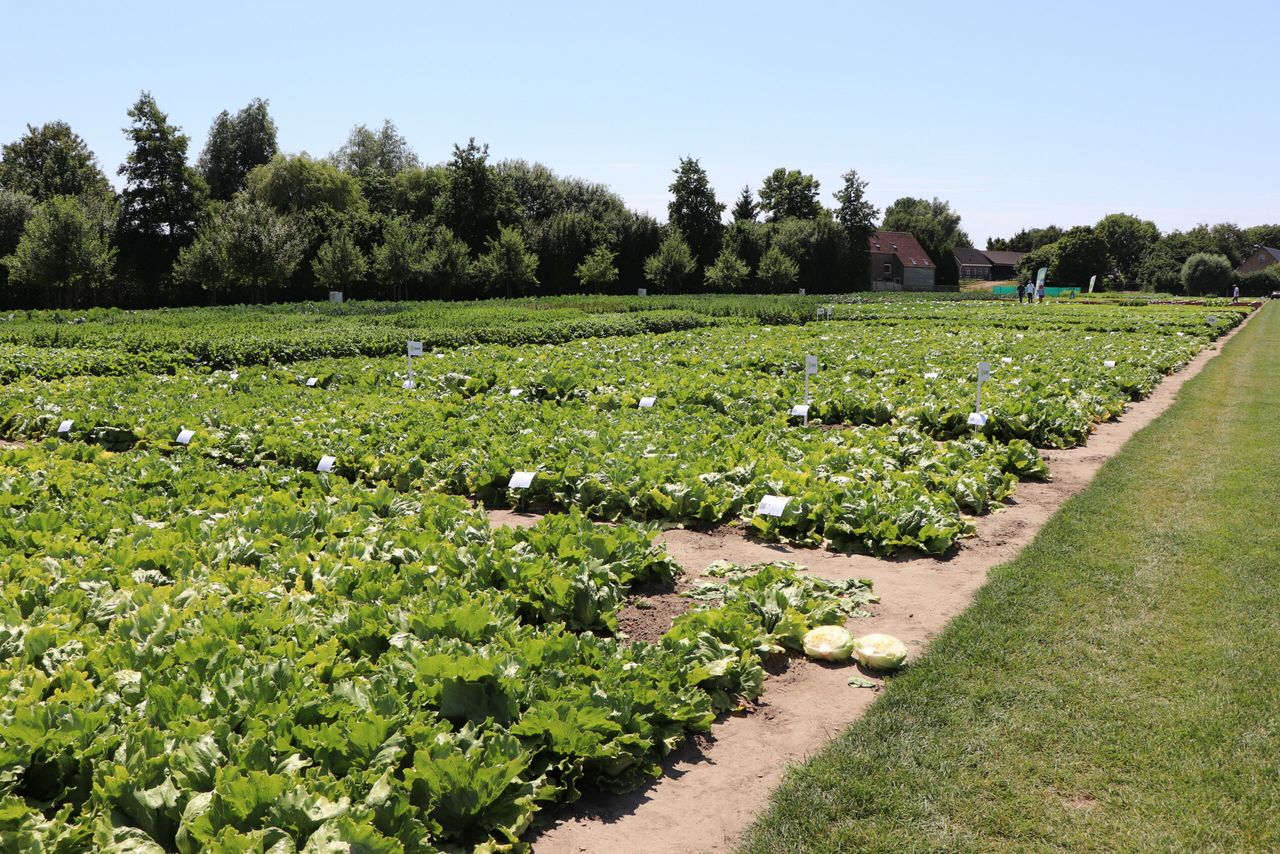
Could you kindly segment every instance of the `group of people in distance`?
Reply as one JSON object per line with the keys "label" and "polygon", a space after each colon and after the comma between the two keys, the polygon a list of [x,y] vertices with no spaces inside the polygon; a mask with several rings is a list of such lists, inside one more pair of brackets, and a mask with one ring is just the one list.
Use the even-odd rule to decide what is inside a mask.
{"label": "group of people in distance", "polygon": [[1020,305],[1026,297],[1028,303],[1043,302],[1045,297],[1045,287],[1043,283],[1034,283],[1030,281],[1024,283],[1020,281],[1017,286],[1017,294]]}

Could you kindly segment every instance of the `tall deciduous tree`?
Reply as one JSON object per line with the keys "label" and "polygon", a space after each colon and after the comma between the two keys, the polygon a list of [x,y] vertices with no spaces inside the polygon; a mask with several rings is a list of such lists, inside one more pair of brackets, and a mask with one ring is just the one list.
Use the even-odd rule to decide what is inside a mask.
{"label": "tall deciduous tree", "polygon": [[870,257],[869,238],[875,233],[879,210],[866,199],[867,182],[861,179],[855,169],[841,175],[842,188],[833,194],[837,204],[835,218],[844,227],[849,239],[849,283],[856,288],[865,287],[870,278]]}
{"label": "tall deciduous tree", "polygon": [[677,292],[698,267],[689,246],[678,232],[672,231],[662,242],[655,253],[646,260],[644,265],[645,277],[658,291],[670,293]]}
{"label": "tall deciduous tree", "polygon": [[350,133],[346,142],[333,156],[334,163],[345,171],[359,175],[377,173],[392,176],[406,169],[420,167],[420,160],[395,125],[387,118],[379,130],[373,130],[362,124],[356,125]]}
{"label": "tall deciduous tree", "polygon": [[790,290],[796,283],[799,273],[799,265],[784,253],[780,247],[773,246],[764,254],[757,271],[757,278],[770,292],[779,292]]}
{"label": "tall deciduous tree", "polygon": [[1154,223],[1126,214],[1118,213],[1105,216],[1097,224],[1094,230],[1106,247],[1111,266],[1119,277],[1122,284],[1137,282],[1139,268],[1148,249],[1161,237],[1159,230]]}
{"label": "tall deciduous tree", "polygon": [[315,160],[304,153],[292,156],[277,155],[269,163],[252,170],[247,178],[246,191],[251,198],[269,205],[280,213],[302,213],[326,206],[336,212],[356,211],[364,206],[363,197],[359,186],[353,178],[328,162]]}
{"label": "tall deciduous tree", "polygon": [[681,158],[679,167],[673,170],[676,178],[669,187],[672,197],[668,207],[669,224],[681,237],[697,263],[705,267],[712,262],[718,252],[724,228],[720,218],[726,206],[717,201],[706,172],[696,158]]}
{"label": "tall deciduous tree", "polygon": [[618,270],[615,264],[616,253],[607,247],[601,245],[588,255],[576,269],[576,278],[585,292],[608,292],[618,280]]}
{"label": "tall deciduous tree", "polygon": [[209,291],[215,302],[226,301],[262,303],[281,291],[302,260],[306,247],[306,237],[293,221],[267,205],[239,195],[229,203],[213,203],[207,210],[201,221],[194,242],[181,251],[174,272],[178,279]]}
{"label": "tall deciduous tree", "polygon": [[368,260],[347,230],[339,230],[330,239],[320,246],[312,263],[312,267],[317,283],[323,290],[349,291],[352,286],[362,283],[368,269]]}
{"label": "tall deciduous tree", "polygon": [[745,185],[736,201],[731,213],[734,222],[755,221],[759,213],[759,207],[749,185]]}
{"label": "tall deciduous tree", "polygon": [[227,200],[244,187],[248,174],[253,168],[270,162],[279,152],[276,125],[269,113],[268,102],[262,99],[254,99],[233,116],[226,109],[216,117],[211,125],[206,145],[197,162],[197,168],[207,185],[212,199]]}
{"label": "tall deciduous tree", "polygon": [[433,296],[442,299],[450,299],[459,293],[467,284],[471,266],[471,260],[468,246],[447,227],[441,226],[432,231],[425,269],[427,282]]}
{"label": "tall deciduous tree", "polygon": [[729,247],[722,249],[715,262],[705,270],[705,278],[709,290],[715,292],[735,292],[741,290],[749,276],[750,271],[747,266]]}
{"label": "tall deciduous tree", "polygon": [[761,210],[766,213],[768,221],[776,221],[788,218],[811,219],[817,217],[821,211],[821,205],[818,200],[821,183],[813,176],[797,170],[789,170],[779,167],[763,180],[759,193]]}
{"label": "tall deciduous tree", "polygon": [[27,224],[36,209],[36,201],[26,193],[4,189],[0,189],[0,304],[19,306],[24,304],[23,295],[11,292],[6,286],[8,281],[7,269],[3,259],[15,251]]}
{"label": "tall deciduous tree", "polygon": [[1147,292],[1166,293],[1178,293],[1181,289],[1181,266],[1164,241],[1159,241],[1147,249],[1137,271],[1137,279],[1140,289]]}
{"label": "tall deciduous tree", "polygon": [[503,226],[496,237],[487,240],[487,251],[476,260],[474,269],[477,280],[489,294],[509,297],[528,294],[539,284],[536,273],[538,261],[537,256],[528,250],[521,234],[515,227]]}
{"label": "tall deciduous tree", "polygon": [[1228,296],[1233,280],[1233,265],[1225,255],[1208,253],[1195,253],[1185,260],[1181,273],[1181,281],[1186,295]]}
{"label": "tall deciduous tree", "polygon": [[424,226],[411,222],[405,217],[397,217],[387,222],[382,230],[383,242],[374,248],[372,268],[378,282],[390,289],[392,299],[406,299],[413,295],[426,277],[428,254],[428,236]]}
{"label": "tall deciduous tree", "polygon": [[1069,229],[1052,247],[1055,251],[1053,263],[1050,267],[1049,273],[1054,284],[1061,286],[1074,285],[1084,287],[1094,275],[1103,276],[1110,265],[1106,243],[1094,229],[1088,226],[1080,226]]}
{"label": "tall deciduous tree", "polygon": [[23,233],[13,254],[4,259],[11,285],[27,288],[42,295],[45,307],[53,308],[80,307],[89,304],[89,294],[107,284],[111,276],[115,253],[101,227],[79,198],[68,196],[55,196],[40,204],[26,224]]}
{"label": "tall deciduous tree", "polygon": [[466,146],[455,145],[453,154],[447,166],[449,173],[448,185],[439,205],[440,219],[475,252],[485,248],[488,239],[498,235],[499,226],[516,219],[516,204],[511,185],[488,162],[488,145],[476,145],[475,139],[471,138]]}
{"label": "tall deciduous tree", "polygon": [[194,235],[198,216],[206,190],[203,181],[187,163],[188,137],[171,124],[150,93],[144,92],[128,112],[133,121],[124,131],[133,146],[119,172],[127,181],[121,196],[120,244],[121,260],[141,282],[153,284],[167,279],[180,250]]}
{"label": "tall deciduous tree", "polygon": [[1030,252],[1058,241],[1064,233],[1063,229],[1055,225],[1050,225],[1043,228],[1022,229],[1010,238],[988,238],[985,249],[995,251],[999,250],[1006,251]]}
{"label": "tall deciduous tree", "polygon": [[83,139],[72,131],[67,122],[55,121],[39,126],[27,125],[27,133],[19,139],[3,146],[0,156],[0,188],[25,194],[39,203],[55,196],[83,196],[91,194],[111,195],[112,190],[95,157]]}

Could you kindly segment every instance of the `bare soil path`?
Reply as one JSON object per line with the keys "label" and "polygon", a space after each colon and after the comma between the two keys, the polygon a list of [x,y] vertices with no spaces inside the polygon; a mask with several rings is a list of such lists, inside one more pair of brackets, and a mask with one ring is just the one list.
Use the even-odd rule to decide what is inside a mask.
{"label": "bare soil path", "polygon": [[[853,667],[828,667],[796,657],[773,666],[758,708],[752,714],[731,716],[715,724],[710,736],[685,747],[667,762],[666,774],[643,790],[622,796],[589,795],[563,812],[558,821],[534,839],[535,854],[610,854],[678,854],[727,851],[764,806],[790,764],[804,760],[865,712],[879,690],[849,686],[848,677],[861,674]],[[1182,385],[1201,370],[1238,328],[1165,379],[1147,399],[1132,405],[1120,420],[1099,426],[1084,448],[1043,451],[1053,478],[1048,483],[1022,483],[1004,509],[975,520],[978,533],[947,559],[918,557],[893,561],[754,542],[730,526],[706,534],[674,529],[662,535],[673,555],[693,579],[718,559],[747,564],[786,559],[802,564],[814,573],[828,578],[869,577],[882,600],[870,618],[856,621],[856,632],[883,631],[900,637],[917,656],[950,619],[967,607],[991,568],[1010,559],[1027,544],[1060,506],[1085,488],[1104,463],[1117,453],[1129,438],[1164,412],[1172,403]],[[497,510],[490,515],[496,524],[531,524],[538,517]]]}

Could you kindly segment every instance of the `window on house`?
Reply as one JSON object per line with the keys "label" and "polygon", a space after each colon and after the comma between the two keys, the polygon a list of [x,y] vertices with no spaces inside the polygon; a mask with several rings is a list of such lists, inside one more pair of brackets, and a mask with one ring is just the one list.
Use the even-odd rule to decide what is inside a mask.
{"label": "window on house", "polygon": [[892,263],[884,263],[884,275],[887,277],[892,276]]}

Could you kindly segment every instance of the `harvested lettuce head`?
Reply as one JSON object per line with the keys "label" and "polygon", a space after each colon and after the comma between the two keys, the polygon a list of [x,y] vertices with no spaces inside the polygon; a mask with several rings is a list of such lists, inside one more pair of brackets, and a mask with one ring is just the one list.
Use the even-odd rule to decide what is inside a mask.
{"label": "harvested lettuce head", "polygon": [[825,625],[812,629],[803,636],[803,652],[810,658],[829,661],[847,661],[853,653],[854,638],[848,630],[838,625]]}
{"label": "harvested lettuce head", "polygon": [[858,661],[868,669],[879,670],[893,670],[899,668],[906,662],[908,651],[905,644],[893,636],[882,634],[868,634],[857,639],[854,648]]}

